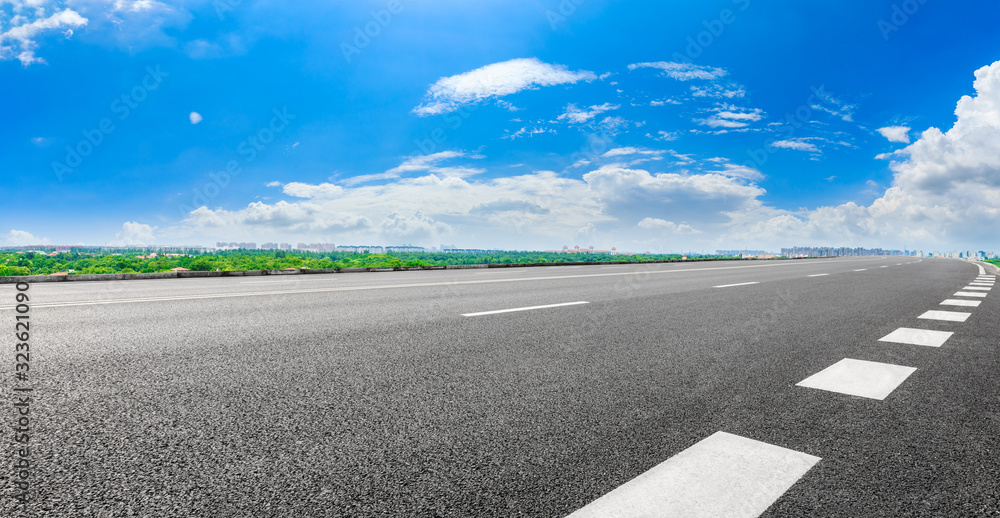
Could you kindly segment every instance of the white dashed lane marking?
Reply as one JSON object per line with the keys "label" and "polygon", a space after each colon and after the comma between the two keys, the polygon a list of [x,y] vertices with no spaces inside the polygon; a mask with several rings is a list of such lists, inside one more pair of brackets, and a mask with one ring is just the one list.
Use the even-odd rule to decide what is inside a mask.
{"label": "white dashed lane marking", "polygon": [[954,296],[958,296],[979,297],[984,297],[988,294],[984,292],[977,292],[959,291],[954,294]]}
{"label": "white dashed lane marking", "polygon": [[914,372],[916,368],[890,364],[845,358],[836,363],[796,384],[798,386],[881,400],[883,400]]}
{"label": "white dashed lane marking", "polygon": [[937,320],[957,322],[965,322],[970,317],[972,313],[964,312],[943,311],[935,310],[930,310],[917,317],[923,319]]}
{"label": "white dashed lane marking", "polygon": [[462,316],[468,317],[503,313],[525,311],[550,308],[575,305],[587,304],[590,302],[584,301],[578,301],[576,302],[572,302],[526,307],[478,312],[474,313],[462,314]]}
{"label": "white dashed lane marking", "polygon": [[743,282],[745,283],[740,283],[723,285],[713,286],[713,288],[724,288],[749,285],[758,284],[760,283],[758,282]]}
{"label": "white dashed lane marking", "polygon": [[868,269],[856,269],[852,271],[856,272],[866,271]]}
{"label": "white dashed lane marking", "polygon": [[981,301],[970,300],[954,299],[947,299],[940,304],[942,305],[962,306],[966,307],[978,307],[981,303]]}
{"label": "white dashed lane marking", "polygon": [[567,518],[718,517],[753,518],[759,516],[818,462],[821,458],[801,452],[720,431],[713,434],[573,513]]}
{"label": "white dashed lane marking", "polygon": [[953,332],[939,331],[909,328],[900,328],[885,336],[879,339],[879,341],[935,347],[939,347],[945,343],[954,333]]}
{"label": "white dashed lane marking", "polygon": [[826,273],[821,273],[823,274],[816,274],[808,275],[808,277],[814,277],[827,276],[830,274]]}

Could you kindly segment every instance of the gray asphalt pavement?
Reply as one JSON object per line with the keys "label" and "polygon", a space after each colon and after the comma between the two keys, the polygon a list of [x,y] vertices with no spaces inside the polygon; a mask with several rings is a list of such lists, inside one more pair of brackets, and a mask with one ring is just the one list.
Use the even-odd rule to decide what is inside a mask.
{"label": "gray asphalt pavement", "polygon": [[[563,267],[45,284],[31,285],[32,502],[18,505],[11,459],[0,468],[0,517],[13,516],[447,516],[564,517],[720,430],[822,459],[765,510],[763,516],[996,516],[1000,511],[1000,317],[998,294],[989,290],[978,308],[939,305],[977,277],[977,265],[956,260],[891,257],[778,261]],[[795,385],[845,358],[912,367],[917,370],[881,400]],[[883,342],[878,339],[901,327],[955,332],[940,348]],[[1,285],[0,319],[14,329],[14,285]],[[966,322],[918,319],[928,309],[970,312]],[[7,354],[0,390],[12,394],[14,354]],[[466,314],[573,302],[581,304],[472,316]],[[6,457],[14,460],[13,435],[5,434]],[[4,413],[8,431],[15,423],[13,410]]]}

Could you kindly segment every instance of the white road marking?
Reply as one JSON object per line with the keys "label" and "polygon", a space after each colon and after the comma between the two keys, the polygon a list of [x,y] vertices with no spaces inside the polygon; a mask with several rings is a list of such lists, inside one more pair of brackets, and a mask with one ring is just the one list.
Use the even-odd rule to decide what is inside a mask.
{"label": "white road marking", "polygon": [[985,274],[985,270],[982,265],[976,264],[977,268],[979,269],[979,273],[980,275],[984,275]]}
{"label": "white road marking", "polygon": [[[114,299],[41,304],[34,304],[32,308],[51,307],[63,307],[163,301],[192,300],[215,298],[224,298],[317,293],[422,287],[450,286],[515,282],[572,279],[578,278],[649,275],[723,270],[801,266],[805,262],[782,262],[780,263],[737,266],[709,267],[660,270],[577,274],[478,280],[432,282],[340,287],[231,293],[221,293],[198,295],[168,296],[127,299]],[[14,309],[16,306],[0,306],[0,311]]]}
{"label": "white road marking", "polygon": [[879,341],[908,344],[935,347],[940,347],[955,333],[951,332],[909,328],[903,327],[898,329],[887,335],[879,339]]}
{"label": "white road marking", "polygon": [[741,286],[757,284],[759,284],[759,282],[754,281],[756,282],[748,282],[732,284],[713,286],[713,288],[723,288]]}
{"label": "white road marking", "polygon": [[889,266],[887,265],[882,265],[884,266],[880,266],[880,268],[886,268]]}
{"label": "white road marking", "polygon": [[584,301],[579,301],[575,302],[562,303],[525,307],[499,310],[495,310],[472,313],[462,314],[462,316],[468,317],[503,313],[525,311],[549,308],[576,305],[587,304],[590,302]]}
{"label": "white road marking", "polygon": [[896,263],[896,266],[898,266],[902,265],[902,263]]}
{"label": "white road marking", "polygon": [[962,289],[964,290],[981,291],[990,291],[992,287],[986,286],[975,286],[971,285],[964,288]]}
{"label": "white road marking", "polygon": [[856,272],[866,271],[868,269],[856,269],[852,271]]}
{"label": "white road marking", "polygon": [[917,317],[923,319],[937,320],[959,322],[965,322],[970,317],[972,313],[934,310],[929,310]]}
{"label": "white road marking", "polygon": [[715,517],[751,518],[759,516],[822,459],[812,455],[720,431],[713,434],[573,513],[566,518]]}
{"label": "white road marking", "polygon": [[795,385],[799,386],[864,397],[874,399],[883,400],[914,372],[916,368],[897,365],[845,358]]}
{"label": "white road marking", "polygon": [[974,281],[969,284],[971,286],[984,286],[991,287],[995,285],[996,284],[992,282],[980,281]]}
{"label": "white road marking", "polygon": [[820,274],[816,274],[808,275],[808,277],[813,277],[826,276],[830,275],[827,273],[824,273]]}
{"label": "white road marking", "polygon": [[954,299],[947,299],[940,304],[942,305],[964,306],[969,307],[978,307],[981,303],[981,301],[968,300]]}
{"label": "white road marking", "polygon": [[954,294],[954,296],[961,296],[980,297],[984,297],[988,294],[987,293],[981,292],[975,292],[959,291]]}

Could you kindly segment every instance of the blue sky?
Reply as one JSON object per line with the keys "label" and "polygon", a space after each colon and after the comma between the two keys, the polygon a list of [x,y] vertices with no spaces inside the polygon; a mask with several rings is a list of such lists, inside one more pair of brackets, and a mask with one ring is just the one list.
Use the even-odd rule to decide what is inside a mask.
{"label": "blue sky", "polygon": [[4,124],[0,125],[0,244],[213,244],[217,241],[325,242],[540,249],[577,245],[638,251],[681,251],[809,245],[995,249],[1000,200],[1000,35],[995,26],[1000,4],[925,0],[826,3],[785,1],[609,2],[595,0],[296,2],[237,0],[1,0],[0,10],[0,94],[4,100]]}

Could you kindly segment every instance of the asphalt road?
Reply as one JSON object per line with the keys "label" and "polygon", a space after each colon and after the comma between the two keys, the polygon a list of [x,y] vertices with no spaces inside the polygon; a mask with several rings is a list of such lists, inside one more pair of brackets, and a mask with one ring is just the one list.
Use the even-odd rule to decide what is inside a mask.
{"label": "asphalt road", "polygon": [[[1000,302],[993,291],[982,297],[953,296],[977,277],[978,266],[958,260],[889,257],[814,260],[460,270],[238,278],[36,284],[31,286],[31,502],[23,506],[14,499],[16,409],[5,402],[5,459],[0,467],[0,516],[332,516],[565,517],[719,431],[820,458],[767,508],[761,516],[995,516],[1000,514]],[[845,358],[916,368],[882,400],[796,385]],[[939,347],[884,342],[879,339],[902,327],[955,332]],[[0,391],[14,394],[14,341],[7,333]],[[1,285],[0,320],[14,330],[14,285]],[[916,318],[928,309],[970,312],[965,323]],[[470,316],[465,314],[574,302],[579,304]],[[949,297],[981,301],[979,307],[941,306]]]}

